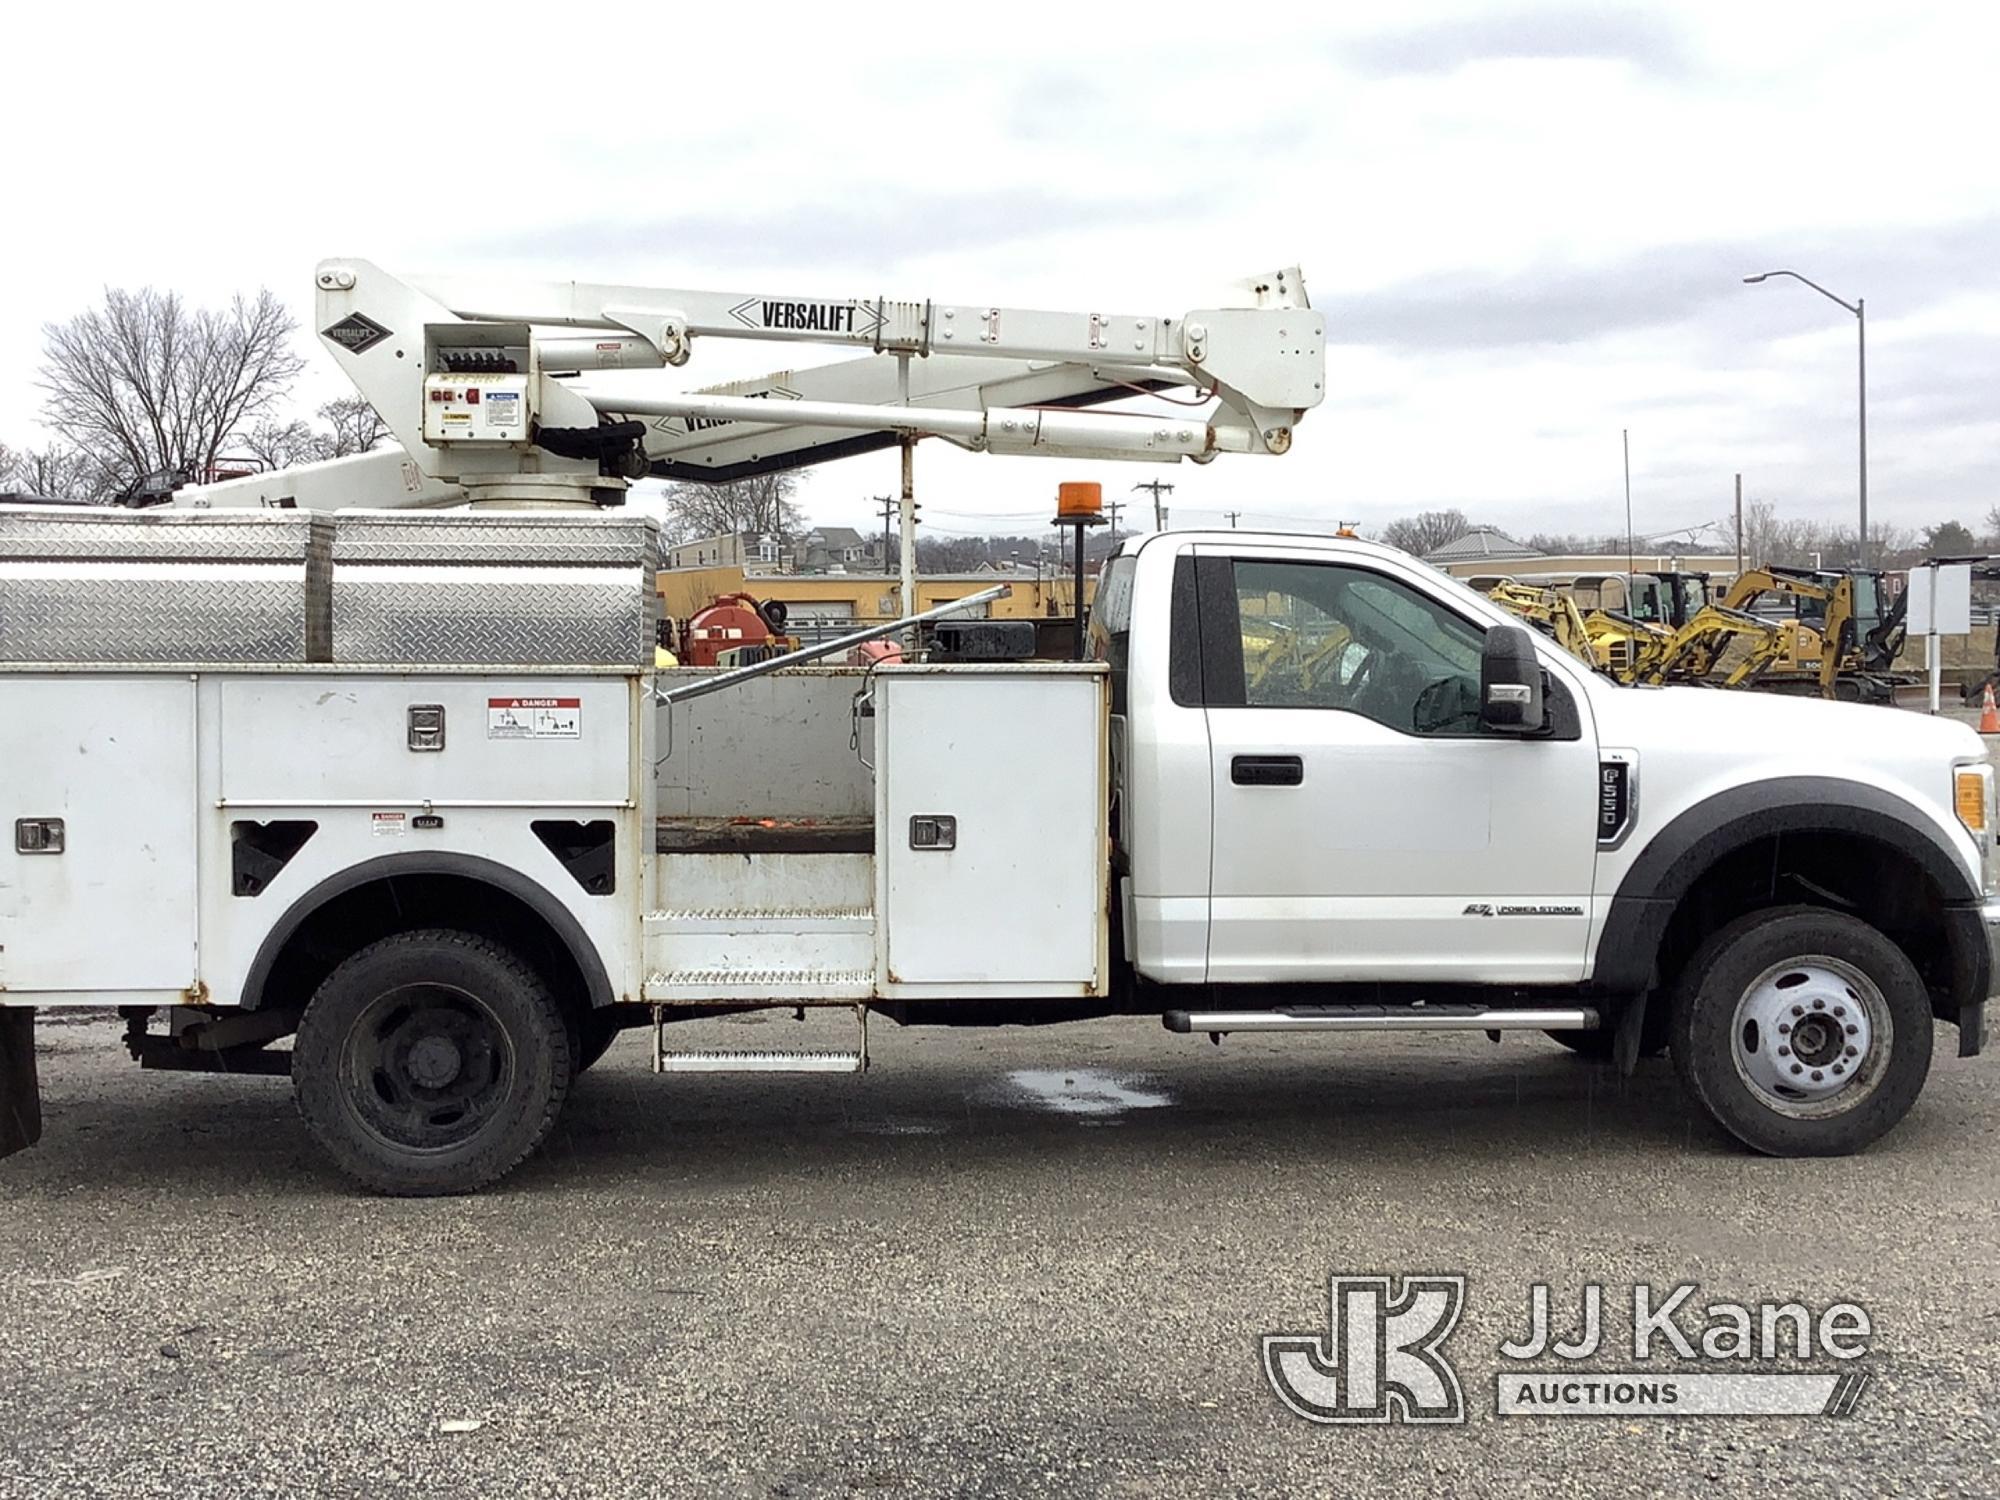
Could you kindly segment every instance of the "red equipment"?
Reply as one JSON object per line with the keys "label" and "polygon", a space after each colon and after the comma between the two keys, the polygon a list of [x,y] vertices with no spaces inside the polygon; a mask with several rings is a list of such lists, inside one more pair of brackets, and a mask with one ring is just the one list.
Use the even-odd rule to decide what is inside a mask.
{"label": "red equipment", "polygon": [[722,595],[691,617],[687,624],[683,665],[699,667],[716,667],[721,652],[744,646],[771,645],[783,649],[783,631],[786,615],[782,602],[761,603],[746,593]]}

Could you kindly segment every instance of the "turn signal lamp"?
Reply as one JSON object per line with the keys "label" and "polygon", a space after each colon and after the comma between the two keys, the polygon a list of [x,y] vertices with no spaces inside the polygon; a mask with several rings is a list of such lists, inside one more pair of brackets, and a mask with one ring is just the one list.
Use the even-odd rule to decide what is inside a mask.
{"label": "turn signal lamp", "polygon": [[1990,836],[1989,815],[1991,808],[1993,774],[1990,767],[1982,765],[1961,765],[1954,770],[1955,812],[1963,825],[1984,845]]}
{"label": "turn signal lamp", "polygon": [[1058,519],[1075,518],[1095,518],[1101,515],[1103,506],[1102,487],[1099,482],[1077,481],[1060,483],[1058,489]]}

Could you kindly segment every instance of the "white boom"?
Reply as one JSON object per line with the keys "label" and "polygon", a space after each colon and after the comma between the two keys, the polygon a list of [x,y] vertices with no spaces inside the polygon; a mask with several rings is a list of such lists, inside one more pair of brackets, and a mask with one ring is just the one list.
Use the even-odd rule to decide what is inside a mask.
{"label": "white boom", "polygon": [[[984,305],[673,290],[579,283],[494,286],[470,280],[404,281],[363,260],[332,259],[317,267],[317,326],[322,341],[401,445],[364,456],[183,489],[177,505],[296,505],[302,508],[618,504],[633,478],[724,480],[801,466],[933,435],[974,451],[1081,458],[1206,461],[1219,453],[1285,453],[1297,422],[1324,398],[1324,318],[1310,308],[1296,267],[1250,281],[1251,307],[1197,310],[1180,317],[1041,311]],[[592,387],[591,374],[687,365],[698,339],[823,343],[869,351],[862,358],[687,391],[637,395]],[[1077,409],[1171,387],[1191,387],[1216,405],[1163,416],[1087,412]]]}

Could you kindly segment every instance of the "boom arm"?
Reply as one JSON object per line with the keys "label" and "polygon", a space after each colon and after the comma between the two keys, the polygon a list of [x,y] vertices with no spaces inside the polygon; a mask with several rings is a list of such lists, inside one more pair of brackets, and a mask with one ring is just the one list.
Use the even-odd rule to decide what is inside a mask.
{"label": "boom arm", "polygon": [[[1324,319],[1310,308],[1296,268],[1252,280],[1250,307],[1198,310],[1181,317],[1044,311],[983,305],[671,290],[571,282],[498,287],[470,280],[404,281],[363,260],[327,260],[316,271],[321,340],[400,440],[401,494],[371,494],[350,503],[423,505],[469,500],[617,503],[628,481],[643,476],[720,480],[790,468],[933,435],[971,450],[1097,459],[1207,460],[1219,453],[1287,452],[1295,423],[1324,397]],[[686,365],[700,339],[821,343],[868,351],[858,359],[691,391],[634,392],[630,376],[593,384],[592,375]],[[1082,412],[1079,408],[1177,386],[1216,399],[1212,411],[1158,416]],[[217,485],[205,503],[231,503]]]}

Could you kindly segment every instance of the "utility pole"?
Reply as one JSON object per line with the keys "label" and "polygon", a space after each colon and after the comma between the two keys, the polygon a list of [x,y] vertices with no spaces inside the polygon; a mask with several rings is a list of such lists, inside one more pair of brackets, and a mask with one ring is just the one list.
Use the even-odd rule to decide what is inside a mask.
{"label": "utility pole", "polygon": [[1628,581],[1634,571],[1634,547],[1630,476],[1629,447],[1629,429],[1622,429],[1621,434],[1624,456],[1624,488],[1628,543]]}
{"label": "utility pole", "polygon": [[1237,522],[1242,512],[1238,511],[1229,511],[1224,513],[1229,522],[1230,529],[1237,529]]}
{"label": "utility pole", "polygon": [[[900,528],[900,605],[905,616],[919,612],[916,563],[917,504],[914,492],[914,456],[918,439],[916,433],[905,431],[900,439],[901,477],[899,510]],[[900,354],[898,358],[899,402],[907,408],[910,400],[909,354]],[[913,657],[917,644],[918,627],[912,626],[906,632],[902,643],[906,657]]]}
{"label": "utility pole", "polygon": [[1736,569],[1739,576],[1744,572],[1744,566],[1743,512],[1742,491],[1742,476],[1738,472],[1735,476],[1735,537]]}
{"label": "utility pole", "polygon": [[1133,491],[1146,490],[1152,493],[1156,532],[1165,530],[1167,513],[1162,501],[1162,493],[1171,494],[1175,488],[1174,483],[1155,480],[1134,484]]}
{"label": "utility pole", "polygon": [[886,575],[890,568],[892,527],[897,515],[899,502],[895,496],[879,495],[870,498],[880,509],[883,529],[882,571]]}
{"label": "utility pole", "polygon": [[1126,503],[1113,500],[1109,500],[1106,505],[1110,519],[1110,536],[1114,541],[1118,535],[1118,519],[1120,511],[1126,507]]}

